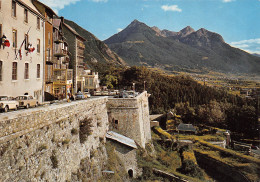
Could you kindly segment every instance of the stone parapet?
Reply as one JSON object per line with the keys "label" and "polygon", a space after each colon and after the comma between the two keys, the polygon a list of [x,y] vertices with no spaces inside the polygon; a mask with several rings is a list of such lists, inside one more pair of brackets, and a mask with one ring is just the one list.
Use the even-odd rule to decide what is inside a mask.
{"label": "stone parapet", "polygon": [[0,114],[1,121],[0,126],[1,141],[0,146],[0,181],[10,182],[17,181],[83,181],[83,179],[89,181],[96,181],[102,176],[102,172],[105,168],[107,157],[105,146],[106,139],[105,136],[108,130],[108,121],[106,105],[107,97],[101,97],[87,100],[36,108],[14,112]]}
{"label": "stone parapet", "polygon": [[151,138],[150,122],[149,113],[148,95],[146,91],[141,93],[141,94],[134,98],[108,98],[107,107],[108,111],[108,115],[110,126],[110,130],[113,130],[132,139],[134,139],[138,144],[144,148],[146,143],[150,142]]}
{"label": "stone parapet", "polygon": [[0,143],[7,141],[15,137],[20,136],[24,134],[43,127],[64,120],[69,117],[77,115],[81,115],[89,109],[97,107],[99,105],[106,104],[107,100],[106,96],[101,98],[95,98],[87,100],[60,104],[41,107],[30,109],[25,112],[25,110],[22,110],[14,112],[0,114]]}

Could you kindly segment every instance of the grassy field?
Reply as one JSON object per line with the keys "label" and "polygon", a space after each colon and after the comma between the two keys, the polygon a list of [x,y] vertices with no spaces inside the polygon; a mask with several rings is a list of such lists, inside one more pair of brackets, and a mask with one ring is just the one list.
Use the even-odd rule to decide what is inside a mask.
{"label": "grassy field", "polygon": [[[200,136],[192,135],[182,135],[174,136],[159,127],[156,127],[152,130],[154,131],[152,135],[154,142],[154,144],[157,154],[156,158],[152,159],[147,163],[144,160],[141,166],[148,166],[157,168],[171,173],[186,179],[201,181],[211,181],[212,179],[201,169],[197,170],[200,172],[191,173],[187,173],[187,171],[183,170],[183,166],[186,161],[195,168],[199,167],[197,165],[197,161],[193,151],[195,151],[214,159],[220,162],[237,170],[243,174],[249,179],[253,181],[259,180],[260,160],[244,154],[235,151],[230,149],[226,149],[212,144],[206,141],[223,141],[225,138],[223,134],[207,135]],[[161,142],[155,142],[161,139],[162,140],[168,139],[169,140],[176,143],[176,140],[189,140],[193,141],[193,147],[191,148],[189,147],[185,149],[179,148],[174,145],[172,145],[176,147],[171,148],[160,145]]]}

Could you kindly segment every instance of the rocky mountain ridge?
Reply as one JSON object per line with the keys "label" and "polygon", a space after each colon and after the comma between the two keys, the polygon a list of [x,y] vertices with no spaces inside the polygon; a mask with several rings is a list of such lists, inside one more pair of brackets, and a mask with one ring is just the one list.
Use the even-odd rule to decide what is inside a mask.
{"label": "rocky mountain ridge", "polygon": [[195,69],[204,70],[202,69],[230,73],[255,73],[260,74],[260,59],[242,50],[232,47],[224,41],[222,36],[214,32],[209,31],[203,28],[196,31],[192,28],[188,26],[178,32],[175,32],[167,30],[161,30],[156,27],[150,27],[143,23],[137,20],[132,21],[125,29],[104,41],[107,45],[129,64],[132,65],[143,65],[164,68],[170,70],[180,70]]}
{"label": "rocky mountain ridge", "polygon": [[94,35],[88,31],[76,24],[75,22],[68,20],[65,19],[65,23],[67,24],[77,31],[80,35],[86,39],[85,43],[84,41],[85,47],[84,54],[85,60],[86,60],[88,64],[99,62],[106,63],[110,63],[116,65],[125,66],[126,64],[124,60],[122,59],[114,52],[103,42],[100,40]]}

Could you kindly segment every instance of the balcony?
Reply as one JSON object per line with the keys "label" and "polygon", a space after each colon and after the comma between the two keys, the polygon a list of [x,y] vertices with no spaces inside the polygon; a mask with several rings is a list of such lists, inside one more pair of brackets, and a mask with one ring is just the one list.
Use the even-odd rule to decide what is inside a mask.
{"label": "balcony", "polygon": [[46,64],[51,65],[54,63],[51,56],[47,56],[46,59]]}
{"label": "balcony", "polygon": [[85,68],[85,64],[83,62],[79,62],[77,66],[79,68],[83,68],[84,69]]}
{"label": "balcony", "polygon": [[55,39],[54,42],[54,43],[58,44],[63,43],[63,40],[59,39]]}
{"label": "balcony", "polygon": [[70,62],[70,58],[67,54],[64,58],[63,64],[64,63],[69,63]]}
{"label": "balcony", "polygon": [[72,82],[73,70],[71,69],[54,69],[54,84],[57,85],[64,85],[71,84]]}
{"label": "balcony", "polygon": [[54,56],[58,58],[63,57],[67,55],[68,55],[68,51],[64,49],[59,48],[54,54]]}
{"label": "balcony", "polygon": [[48,83],[53,83],[54,81],[54,76],[52,75],[50,76],[45,77],[45,82]]}
{"label": "balcony", "polygon": [[58,33],[55,33],[53,38],[54,42],[54,43],[59,44],[64,42],[64,38],[62,34],[61,36],[61,34],[57,32]]}

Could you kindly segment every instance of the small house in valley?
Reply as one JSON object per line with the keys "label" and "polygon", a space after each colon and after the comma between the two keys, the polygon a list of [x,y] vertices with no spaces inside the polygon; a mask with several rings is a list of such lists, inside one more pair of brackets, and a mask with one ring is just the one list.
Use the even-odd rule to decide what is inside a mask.
{"label": "small house in valley", "polygon": [[176,129],[178,132],[178,133],[187,134],[196,134],[196,129],[192,124],[188,124],[180,123]]}

